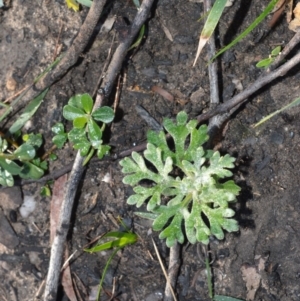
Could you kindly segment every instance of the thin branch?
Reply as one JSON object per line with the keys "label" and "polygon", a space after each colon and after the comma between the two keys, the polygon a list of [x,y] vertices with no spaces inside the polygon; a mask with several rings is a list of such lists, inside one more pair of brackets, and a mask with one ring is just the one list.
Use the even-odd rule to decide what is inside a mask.
{"label": "thin branch", "polygon": [[[82,166],[83,160],[79,151],[76,156],[73,168],[70,175],[63,202],[56,233],[52,246],[48,273],[46,283],[44,301],[52,301],[56,300],[57,290],[62,260],[64,245],[69,228],[70,220],[78,185],[84,169]],[[101,105],[104,98],[102,91],[106,91],[106,96],[108,96],[113,87],[114,82],[117,75],[116,70],[120,70],[124,59],[126,55],[128,47],[130,46],[136,34],[132,34],[135,32],[137,33],[144,22],[145,22],[151,7],[154,0],[145,0],[142,5],[133,23],[131,30],[132,35],[129,35],[127,39],[122,43],[123,47],[116,51],[123,59],[121,60],[114,59],[116,56],[116,52],[111,62],[113,68],[109,66],[107,74],[108,81],[105,81],[104,88],[99,90],[95,101],[94,110]],[[98,21],[101,12],[98,8],[99,5],[103,8],[105,1],[98,0],[94,0],[90,11],[98,11]],[[94,15],[92,25],[86,26],[90,32],[94,32],[92,26],[96,26],[97,22],[95,22],[95,17]],[[127,49],[123,46],[127,44]],[[87,24],[89,20],[87,16]]]}
{"label": "thin branch", "polygon": [[104,88],[105,94],[106,96],[110,94],[112,87],[117,75],[120,71],[124,60],[127,54],[127,50],[132,44],[140,29],[142,24],[146,21],[154,0],[144,0],[131,26],[128,31],[126,38],[120,44],[116,50],[112,58],[111,62],[109,66],[103,83],[102,88]]}
{"label": "thin branch", "polygon": [[[91,37],[99,19],[107,0],[95,0],[89,11],[87,16],[71,46],[64,55],[60,62],[59,62],[55,68],[50,71],[40,80],[35,84],[31,85],[30,89],[26,92],[26,99],[23,99],[21,106],[33,99],[43,91],[57,81],[62,78],[69,69],[77,62],[79,57],[86,47]],[[14,109],[15,110],[19,109],[17,105]]]}
{"label": "thin branch", "polygon": [[[209,64],[208,67],[210,87],[210,108],[213,109],[220,103],[219,94],[218,76],[217,67],[217,61],[215,60]],[[220,121],[219,123],[220,116],[217,115],[212,117],[209,121],[208,129],[209,131],[210,140],[207,142],[209,147],[212,143],[217,132],[220,126]],[[208,43],[208,50],[209,60],[215,56],[216,50],[215,35],[215,31],[214,31]],[[212,0],[204,0],[204,11],[209,12],[212,7]]]}
{"label": "thin branch", "polygon": [[[51,248],[51,252],[48,272],[46,282],[44,296],[44,301],[52,301],[56,300],[59,279],[65,242],[69,228],[70,220],[78,185],[84,170],[82,166],[84,158],[80,156],[80,152],[78,152],[76,156],[66,189],[63,202],[61,208],[57,230]],[[84,49],[99,19],[106,1],[107,0],[94,0],[84,23],[81,28],[77,38],[72,45],[67,53],[58,66],[54,69],[55,73],[48,73],[42,82],[50,85],[54,82],[51,82],[53,78],[57,79],[60,78],[62,72],[65,71],[77,61],[78,56]]]}
{"label": "thin branch", "polygon": [[174,292],[172,291],[172,287],[175,290],[177,279],[178,274],[180,266],[180,254],[181,246],[177,241],[170,249],[169,259],[168,276],[169,282],[167,282],[165,289],[164,301],[170,301],[174,300]]}
{"label": "thin branch", "polygon": [[52,245],[51,249],[51,253],[48,272],[46,282],[44,297],[44,301],[56,301],[57,291],[58,285],[65,242],[69,228],[70,220],[74,201],[77,189],[78,184],[81,178],[83,171],[82,165],[83,161],[83,157],[80,156],[80,152],[78,152],[76,156],[73,168],[71,172],[67,187],[66,188],[65,196],[62,204],[60,213],[59,222],[57,226],[57,230]]}
{"label": "thin branch", "polygon": [[216,108],[200,115],[196,117],[199,123],[207,120],[215,115],[220,114],[229,113],[231,109],[246,102],[247,98],[269,83],[278,78],[283,76],[291,69],[297,65],[300,61],[300,52],[292,58],[287,62],[277,69],[268,74],[264,74],[258,78],[255,82],[246,89],[231,99],[220,105]]}
{"label": "thin branch", "polygon": [[268,73],[277,68],[283,61],[286,57],[295,47],[300,41],[300,32],[299,30],[284,48],[267,70]]}

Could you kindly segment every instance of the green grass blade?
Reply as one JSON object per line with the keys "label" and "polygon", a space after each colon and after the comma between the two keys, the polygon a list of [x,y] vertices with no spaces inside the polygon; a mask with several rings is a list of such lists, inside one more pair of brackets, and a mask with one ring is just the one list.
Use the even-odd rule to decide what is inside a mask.
{"label": "green grass blade", "polygon": [[13,134],[23,127],[26,122],[33,116],[39,107],[43,100],[49,89],[45,89],[44,91],[35,98],[25,107],[24,111],[21,115],[16,122],[14,122],[12,126],[9,128],[8,132],[11,134]]}
{"label": "green grass blade", "polygon": [[144,37],[145,29],[145,25],[143,25],[140,30],[139,33],[139,34],[136,41],[134,42],[128,50],[128,51],[134,48],[139,46],[142,41],[143,37]]}
{"label": "green grass blade", "polygon": [[280,113],[283,111],[298,105],[300,104],[300,98],[298,98],[294,100],[294,101],[278,110],[277,110],[269,115],[260,120],[260,121],[252,126],[254,128],[255,128],[262,124],[271,118]]}
{"label": "green grass blade", "polygon": [[106,273],[107,273],[107,270],[113,258],[121,248],[117,248],[112,254],[109,258],[107,262],[103,271],[101,279],[99,284],[99,288],[97,296],[97,299],[95,300],[99,301],[100,300],[100,296],[102,288],[102,287]]}
{"label": "green grass blade", "polygon": [[86,252],[93,253],[117,247],[118,248],[122,248],[128,245],[133,244],[137,241],[137,235],[133,233],[129,232],[110,232],[108,233],[102,237],[102,239],[107,238],[111,238],[113,239],[109,241],[104,243],[100,243],[93,247],[89,249],[85,249]]}
{"label": "green grass blade", "polygon": [[90,0],[76,0],[77,2],[85,6],[90,7],[91,7],[92,3],[92,1]]}
{"label": "green grass blade", "polygon": [[60,55],[60,56],[56,58],[56,60],[51,63],[43,72],[34,79],[34,83],[36,83],[46,74],[50,71],[52,70],[52,68],[56,66],[61,60],[64,56],[66,54],[64,54]]}
{"label": "green grass blade", "polygon": [[194,67],[196,63],[202,50],[211,36],[215,29],[219,21],[224,9],[227,2],[227,0],[216,0],[211,10],[210,11],[207,19],[203,29],[201,33],[199,42],[196,57],[193,65]]}
{"label": "green grass blade", "polygon": [[244,300],[231,297],[219,295],[215,295],[213,300],[216,301],[244,301]]}
{"label": "green grass blade", "polygon": [[265,9],[254,21],[249,27],[236,38],[229,44],[219,51],[210,61],[211,62],[220,55],[231,48],[241,40],[247,36],[254,28],[258,26],[258,24],[262,22],[266,17],[273,9],[279,0],[272,0]]}

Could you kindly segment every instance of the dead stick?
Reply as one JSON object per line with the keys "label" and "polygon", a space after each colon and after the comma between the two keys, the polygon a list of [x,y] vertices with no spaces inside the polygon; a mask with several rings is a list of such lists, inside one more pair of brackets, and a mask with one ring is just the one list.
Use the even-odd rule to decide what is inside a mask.
{"label": "dead stick", "polygon": [[220,105],[216,108],[207,112],[196,117],[199,123],[203,122],[216,115],[219,114],[229,113],[231,109],[246,102],[248,97],[250,96],[266,85],[279,77],[283,76],[291,69],[297,65],[300,61],[300,52],[292,58],[287,62],[277,69],[266,75],[265,74],[261,76],[251,85],[246,89],[228,101]]}
{"label": "dead stick", "polygon": [[169,259],[168,272],[169,283],[166,284],[165,290],[164,301],[170,301],[174,300],[171,288],[172,287],[174,292],[176,291],[175,290],[177,279],[178,274],[180,266],[180,255],[181,245],[177,242],[175,242],[175,243],[170,249]]}
{"label": "dead stick", "polygon": [[[217,61],[214,61],[208,65],[208,69],[210,86],[210,108],[213,109],[220,103],[219,91],[218,78],[217,65]],[[220,117],[221,116],[217,115],[212,117],[209,121],[208,129],[210,138],[207,144],[207,148],[212,148],[212,142],[220,126]],[[214,31],[211,37],[208,42],[208,48],[209,60],[214,57],[216,53],[215,33]],[[204,11],[208,13],[212,7],[212,0],[204,0]]]}
{"label": "dead stick", "polygon": [[[44,301],[52,301],[56,300],[57,290],[64,245],[69,228],[70,218],[78,185],[83,171],[82,162],[83,164],[83,159],[78,152],[71,172],[61,210],[61,212],[55,238],[54,239],[51,250],[51,254],[45,290]],[[119,56],[125,58],[128,49],[139,30],[142,25],[146,20],[154,0],[145,0],[142,4],[132,25],[131,32],[126,41],[122,43],[123,47],[119,47],[116,51]],[[115,79],[117,75],[116,70],[120,70],[123,60],[114,59],[111,63],[113,67],[108,69],[107,75],[109,80],[104,85],[103,90],[109,92],[112,90]],[[104,94],[100,92],[96,98],[94,109],[100,106],[104,98]],[[96,0],[94,0],[90,11],[95,10],[100,3]],[[127,49],[123,46],[128,45]],[[113,75],[109,73],[113,71]],[[106,96],[110,95],[106,92]],[[126,54],[122,53],[123,50]]]}
{"label": "dead stick", "polygon": [[23,99],[22,104],[12,109],[17,110],[19,106],[22,106],[29,101],[33,99],[37,96],[44,90],[60,79],[73,65],[77,62],[80,55],[85,49],[90,39],[99,19],[107,0],[96,0],[94,5],[92,5],[85,20],[71,46],[66,53],[63,58],[54,69],[47,73],[42,79],[32,86],[26,94],[26,99]]}
{"label": "dead stick", "polygon": [[154,1],[152,0],[144,0],[131,26],[128,31],[128,35],[125,40],[120,43],[113,56],[105,76],[102,87],[103,87],[105,91],[105,95],[109,95],[113,86],[113,84],[117,76],[121,69],[124,60],[127,54],[127,50],[131,45],[138,33],[142,25],[146,20],[148,16],[150,10]]}
{"label": "dead stick", "polygon": [[[56,233],[51,248],[51,252],[48,272],[46,281],[44,297],[44,301],[52,301],[56,300],[59,277],[64,247],[65,242],[69,228],[70,219],[78,184],[81,178],[83,171],[82,165],[83,160],[78,151],[70,176],[63,201]],[[84,49],[99,19],[106,0],[94,0],[84,23],[77,38],[69,49],[68,53],[60,63],[55,70],[57,75],[52,77],[53,73],[48,73],[42,82],[47,82],[47,86],[52,84],[53,78],[58,79],[62,71],[66,70],[76,62],[78,57],[76,55]],[[86,36],[84,36],[84,30],[86,30]],[[84,46],[78,42],[83,42]],[[49,78],[50,82],[45,79]]]}

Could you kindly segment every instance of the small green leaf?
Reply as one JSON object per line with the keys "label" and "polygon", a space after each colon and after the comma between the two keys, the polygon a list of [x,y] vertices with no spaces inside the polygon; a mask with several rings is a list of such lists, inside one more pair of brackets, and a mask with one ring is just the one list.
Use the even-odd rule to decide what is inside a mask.
{"label": "small green leaf", "polygon": [[102,132],[100,128],[94,120],[90,119],[88,122],[87,126],[88,128],[88,136],[91,143],[92,147],[98,149],[102,143],[102,139],[101,141],[102,136]]}
{"label": "small green leaf", "polygon": [[140,8],[140,4],[139,0],[133,0],[133,2],[137,9]]}
{"label": "small green leaf", "polygon": [[4,186],[5,187],[7,186],[12,187],[14,184],[14,180],[12,176],[8,171],[3,169],[0,166],[0,185]]}
{"label": "small green leaf", "polygon": [[3,152],[7,149],[8,145],[7,140],[6,139],[2,139],[0,136],[0,151]]}
{"label": "small green leaf", "polygon": [[73,121],[73,126],[76,128],[84,128],[86,124],[88,121],[88,116],[84,115],[86,116],[76,117]]}
{"label": "small green leaf", "polygon": [[61,123],[57,123],[50,129],[56,134],[63,134],[64,132],[64,125]]}
{"label": "small green leaf", "polygon": [[104,106],[95,110],[92,114],[92,116],[95,120],[100,121],[104,123],[109,123],[113,121],[114,117],[114,111],[110,107]]}
{"label": "small green leaf", "polygon": [[82,94],[81,97],[81,106],[86,113],[89,114],[91,113],[93,106],[93,102],[94,104],[93,100],[89,94]]}
{"label": "small green leaf", "polygon": [[111,148],[110,146],[106,145],[101,145],[97,150],[97,155],[99,159],[101,159],[105,156],[108,155]]}
{"label": "small green leaf", "polygon": [[29,145],[33,146],[36,150],[37,149],[42,146],[43,140],[42,135],[40,134],[35,134],[31,133],[23,136],[23,141],[26,141],[26,144]]}
{"label": "small green leaf", "polygon": [[276,56],[280,54],[281,50],[281,46],[278,46],[272,50],[271,55],[276,57]]}
{"label": "small green leaf", "polygon": [[2,158],[0,158],[0,165],[4,171],[5,169],[9,174],[14,175],[18,175],[21,171],[22,168],[17,164],[14,162],[10,160]]}
{"label": "small green leaf", "polygon": [[67,138],[68,138],[66,133],[62,133],[55,135],[52,139],[52,141],[56,146],[58,149],[61,149],[65,144],[67,140]]}
{"label": "small green leaf", "polygon": [[35,113],[39,107],[47,93],[49,89],[47,88],[40,94],[29,103],[25,108],[23,112],[19,117],[16,122],[14,122],[12,126],[9,128],[8,132],[11,134],[13,134],[22,128],[25,124]]}
{"label": "small green leaf", "polygon": [[48,165],[47,161],[43,160],[45,161],[41,161],[41,159],[39,158],[35,158],[37,159],[34,159],[30,162],[44,170],[47,170],[48,169]]}
{"label": "small green leaf", "polygon": [[68,134],[68,138],[71,142],[75,143],[77,141],[81,140],[85,138],[86,140],[86,136],[85,129],[83,129],[73,128]]}
{"label": "small green leaf", "polygon": [[51,191],[48,185],[41,187],[40,194],[42,197],[50,197],[51,195]]}
{"label": "small green leaf", "polygon": [[89,249],[85,249],[86,252],[93,253],[117,247],[118,248],[122,248],[128,245],[135,243],[137,240],[137,235],[133,233],[129,232],[108,232],[107,234],[102,237],[100,241],[105,239],[107,238],[111,239],[110,241],[102,243],[98,243],[95,247]]}
{"label": "small green leaf", "polygon": [[269,66],[274,60],[274,58],[267,58],[265,59],[264,59],[258,62],[256,65],[257,68],[264,68]]}
{"label": "small green leaf", "polygon": [[24,144],[23,144],[15,150],[13,154],[21,161],[26,161],[30,160],[34,158],[36,154],[36,152],[33,146],[26,143]]}
{"label": "small green leaf", "polygon": [[142,25],[142,26],[139,32],[138,36],[136,40],[130,47],[128,50],[128,51],[139,46],[141,43],[145,33],[145,27],[146,29],[145,25]]}
{"label": "small green leaf", "polygon": [[91,7],[93,1],[91,0],[76,0],[77,2],[85,6],[90,7]]}
{"label": "small green leaf", "polygon": [[66,0],[67,7],[70,9],[72,8],[74,11],[79,11],[79,5],[76,0]]}
{"label": "small green leaf", "polygon": [[83,157],[87,155],[88,154],[91,147],[89,143],[85,141],[80,141],[74,144],[74,149],[79,150],[80,150],[80,155]]}
{"label": "small green leaf", "polygon": [[78,94],[74,96],[69,99],[68,104],[69,105],[80,109],[83,110],[81,99],[82,98],[82,94]]}
{"label": "small green leaf", "polygon": [[23,178],[26,179],[37,179],[41,178],[44,174],[44,171],[40,168],[29,162],[25,162],[19,175]]}
{"label": "small green leaf", "polygon": [[85,115],[84,111],[74,106],[69,105],[65,105],[63,109],[63,115],[65,119],[73,121],[75,118],[81,117]]}
{"label": "small green leaf", "polygon": [[244,300],[231,297],[224,296],[222,295],[214,295],[214,296],[213,300],[216,301],[244,301]]}
{"label": "small green leaf", "polygon": [[52,161],[58,160],[56,159],[59,157],[56,157],[58,156],[52,153],[49,155],[49,160]]}

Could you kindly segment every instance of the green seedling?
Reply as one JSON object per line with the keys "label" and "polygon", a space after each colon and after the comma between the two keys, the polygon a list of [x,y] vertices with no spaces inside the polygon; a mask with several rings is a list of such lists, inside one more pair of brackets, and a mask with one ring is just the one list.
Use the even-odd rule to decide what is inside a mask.
{"label": "green seedling", "polygon": [[[23,98],[28,91],[32,88],[33,84],[37,83],[38,81],[54,67],[60,62],[64,55],[64,54],[60,56],[53,62],[40,74],[33,80],[33,83],[24,90],[10,105],[6,105],[6,104],[0,102],[1,107],[2,106],[6,108],[5,109],[3,113],[0,117],[0,122],[5,119],[8,115],[22,98]],[[24,112],[28,107],[32,106],[27,110],[30,111],[34,110],[34,105],[39,106],[38,102],[37,100],[35,104],[35,100],[34,100],[25,108]],[[47,92],[45,92],[49,90],[47,89],[44,91],[39,95],[35,98],[36,99],[40,98],[42,94],[43,95],[41,100],[42,102],[43,98]],[[33,105],[30,104],[33,103]]]}
{"label": "green seedling", "polygon": [[70,9],[72,9],[77,12],[80,8],[79,4],[81,4],[88,7],[91,7],[92,1],[90,0],[66,0],[67,7]]}
{"label": "green seedling", "polygon": [[[145,28],[146,30],[145,24],[143,24],[140,30],[137,38],[135,42],[129,47],[128,51],[129,51],[134,48],[138,47],[141,43],[145,33]],[[139,0],[133,0],[133,2],[137,9],[141,8],[140,7],[140,3]]]}
{"label": "green seedling", "polygon": [[280,54],[281,50],[281,46],[278,46],[272,50],[271,53],[268,58],[266,58],[258,62],[256,65],[257,68],[267,68],[272,64],[276,57]]}
{"label": "green seedling", "polygon": [[[193,66],[195,66],[198,58],[202,50],[211,36],[215,29],[223,13],[227,0],[216,0],[212,8],[209,13],[208,17],[201,33],[196,56]],[[211,62],[220,55],[234,46],[243,39],[255,28],[266,18],[268,14],[272,12],[273,9],[279,0],[271,0],[268,5],[265,9],[254,21],[251,25],[229,44],[220,50],[210,61]]]}
{"label": "green seedling", "polygon": [[[82,157],[86,157],[84,164],[87,163],[96,151],[99,159],[101,159],[110,151],[110,146],[102,144],[102,137],[106,124],[111,122],[114,118],[114,113],[112,109],[106,106],[93,110],[93,100],[89,94],[80,94],[71,98],[63,109],[63,114],[64,118],[73,122],[73,127],[67,134],[64,130],[63,124],[59,123],[54,126],[52,130],[56,135],[52,138],[53,143],[59,148],[62,148],[67,139],[73,144],[74,149],[79,150]],[[102,122],[101,128],[96,122]]]}
{"label": "green seedling", "polygon": [[110,249],[114,249],[113,253],[112,253],[107,262],[103,271],[99,286],[99,288],[97,296],[97,301],[100,300],[100,296],[102,287],[107,270],[113,258],[117,253],[117,252],[123,248],[132,244],[136,243],[137,239],[137,235],[129,231],[125,232],[109,232],[103,236],[96,246],[93,247],[89,249],[85,249],[86,252],[90,253],[94,253]]}
{"label": "green seedling", "polygon": [[267,121],[276,115],[286,110],[296,106],[300,104],[300,98],[298,98],[294,100],[294,101],[278,110],[270,114],[262,119],[251,127],[255,128],[261,125],[265,122]]}
{"label": "green seedling", "polygon": [[220,55],[226,51],[233,47],[239,42],[243,39],[254,29],[271,13],[275,6],[280,0],[271,0],[267,6],[261,14],[251,23],[249,27],[248,27],[236,38],[230,43],[219,51],[210,61],[211,62]]}
{"label": "green seedling", "polygon": [[210,38],[214,31],[222,15],[222,14],[227,2],[227,0],[216,0],[212,8],[209,13],[206,21],[200,36],[197,52],[196,57],[194,61],[193,65],[194,67],[199,57],[202,50]]}
{"label": "green seedling", "polygon": [[36,152],[38,148],[42,145],[42,137],[40,134],[34,135],[35,134],[31,134],[23,136],[23,144],[18,147],[17,149],[13,150],[11,145],[9,145],[8,140],[4,139],[0,137],[0,185],[5,186],[14,186],[14,180],[13,176],[18,176],[25,179],[38,179],[44,174],[44,170],[48,168],[45,162],[42,162],[36,158]]}
{"label": "green seedling", "polygon": [[154,231],[162,231],[158,237],[165,239],[168,247],[173,246],[176,241],[183,244],[184,240],[183,227],[187,238],[190,243],[201,242],[208,245],[210,234],[221,240],[224,238],[223,228],[229,232],[238,231],[237,221],[232,218],[235,213],[228,205],[235,201],[240,189],[232,180],[225,181],[224,179],[233,175],[229,169],[233,168],[235,159],[229,155],[221,156],[219,152],[204,149],[203,144],[208,140],[207,125],[202,125],[197,129],[197,120],[187,121],[187,114],[183,111],[177,115],[175,124],[169,119],[165,119],[163,123],[165,129],[172,138],[174,148],[169,146],[165,133],[162,131],[158,134],[152,130],[147,135],[148,142],[147,147],[142,156],[136,152],[132,152],[132,158],[125,158],[119,162],[125,175],[123,182],[132,186],[135,193],[127,199],[127,203],[139,207],[147,202],[147,210],[152,214],[147,216],[154,219],[153,226]]}
{"label": "green seedling", "polygon": [[51,190],[48,184],[47,184],[43,186],[42,186],[40,191],[40,195],[43,197],[50,197],[51,195]]}
{"label": "green seedling", "polygon": [[215,301],[244,301],[244,300],[231,297],[227,296],[219,295],[215,295],[213,299]]}

